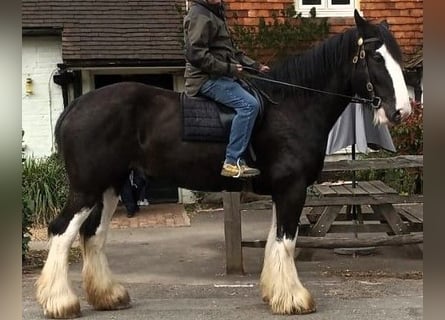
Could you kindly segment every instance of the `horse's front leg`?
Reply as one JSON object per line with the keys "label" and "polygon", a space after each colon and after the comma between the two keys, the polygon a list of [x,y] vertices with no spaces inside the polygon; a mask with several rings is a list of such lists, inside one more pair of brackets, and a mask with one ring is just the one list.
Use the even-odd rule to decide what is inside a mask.
{"label": "horse's front leg", "polygon": [[310,313],[315,311],[315,304],[311,294],[301,283],[299,279],[294,259],[296,238],[297,238],[299,218],[303,207],[306,194],[306,188],[291,188],[292,192],[288,192],[273,197],[274,202],[272,223],[265,250],[264,263],[260,281],[263,300],[269,303],[273,314],[303,314]]}
{"label": "horse's front leg", "polygon": [[87,294],[87,301],[97,310],[110,310],[121,309],[130,307],[130,298],[126,289],[114,279],[110,270],[107,259],[104,252],[104,247],[111,218],[117,206],[118,201],[118,197],[114,190],[110,188],[103,193],[103,202],[97,206],[95,211],[91,215],[89,219],[85,222],[80,231],[82,252],[84,261],[82,273],[84,287]]}
{"label": "horse's front leg", "polygon": [[48,230],[50,241],[48,256],[40,276],[36,282],[36,296],[43,309],[45,316],[52,318],[71,318],[80,316],[80,305],[79,300],[71,287],[68,275],[68,261],[69,251],[74,240],[82,224],[88,217],[93,209],[94,201],[87,196],[70,192],[65,206],[59,215],[50,224]]}

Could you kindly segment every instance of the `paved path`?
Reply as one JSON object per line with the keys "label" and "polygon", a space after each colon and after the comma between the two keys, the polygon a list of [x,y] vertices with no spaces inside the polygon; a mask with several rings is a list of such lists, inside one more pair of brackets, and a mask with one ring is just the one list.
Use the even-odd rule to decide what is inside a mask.
{"label": "paved path", "polygon": [[[333,250],[320,249],[315,251],[310,261],[299,260],[297,264],[301,280],[315,296],[318,311],[312,315],[284,317],[272,315],[260,297],[258,283],[264,250],[255,248],[244,248],[245,276],[225,275],[224,256],[223,216],[222,209],[192,215],[190,227],[120,228],[110,230],[108,245],[106,249],[110,266],[118,279],[127,287],[132,298],[132,309],[102,312],[93,310],[86,302],[80,279],[81,263],[71,265],[70,273],[75,290],[80,296],[84,319],[164,319],[168,320],[201,319],[292,319],[319,320],[342,319],[405,320],[423,319],[423,277],[422,260],[409,257],[403,248],[393,247],[377,248],[373,255],[354,257],[334,254]],[[243,212],[243,235],[253,238],[265,238],[269,227],[270,214],[266,209]],[[38,273],[30,273],[23,276],[23,319],[45,319],[34,298],[33,284]]]}
{"label": "paved path", "polygon": [[125,209],[123,206],[119,206],[115,213],[111,222],[111,228],[134,228],[157,227],[177,227],[190,226],[190,220],[185,210],[183,205],[179,204],[154,204],[156,205],[140,206],[140,211],[137,212],[134,217],[130,218],[127,217]]}

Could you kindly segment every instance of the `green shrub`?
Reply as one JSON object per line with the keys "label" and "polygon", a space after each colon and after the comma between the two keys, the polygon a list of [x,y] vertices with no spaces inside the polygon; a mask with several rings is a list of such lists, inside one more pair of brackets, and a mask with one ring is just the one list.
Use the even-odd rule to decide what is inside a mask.
{"label": "green shrub", "polygon": [[31,220],[32,212],[29,207],[28,201],[23,197],[22,200],[22,260],[24,260],[28,252],[29,248],[29,243],[31,239],[31,235],[30,228],[32,224],[32,218]]}
{"label": "green shrub", "polygon": [[[392,127],[390,130],[393,141],[397,151],[397,155],[418,155],[423,154],[423,107],[421,103],[413,101],[411,103],[412,109],[412,113],[406,121],[399,125]],[[401,169],[378,170],[370,170],[359,172],[358,177],[363,180],[382,180],[390,186],[404,194],[419,194],[423,193],[423,168],[399,168]],[[395,155],[381,150],[380,152],[366,156],[364,157],[386,157]]]}
{"label": "green shrub", "polygon": [[[423,193],[423,172],[422,168],[400,168],[396,169],[368,170],[357,171],[356,175],[358,180],[380,180],[384,182],[391,187],[398,191],[402,194],[419,194]],[[394,156],[394,154],[389,154],[385,152],[380,152],[377,154],[373,154],[371,158]]]}
{"label": "green shrub", "polygon": [[[32,223],[32,219],[31,218],[32,212],[29,207],[28,201],[23,196],[22,198],[22,260],[24,260],[28,252],[29,248],[29,243],[31,239],[31,235],[30,228]],[[24,132],[22,129],[22,165],[25,161],[25,157],[24,153],[27,146],[23,145],[23,140]],[[23,187],[23,179],[22,181],[22,189]]]}
{"label": "green shrub", "polygon": [[246,26],[238,23],[236,13],[234,14],[235,22],[232,28],[232,34],[237,45],[242,49],[250,56],[255,59],[263,60],[267,63],[290,54],[299,53],[309,48],[321,40],[325,39],[329,34],[329,26],[327,18],[316,18],[315,7],[311,11],[311,17],[302,17],[302,13],[297,13],[294,6],[292,5],[283,10],[277,11],[272,14],[272,22],[266,23],[265,18],[260,18],[258,26]]}
{"label": "green shrub", "polygon": [[61,210],[66,200],[68,191],[68,186],[66,173],[63,165],[56,153],[49,157],[40,159],[29,158],[24,161],[23,166],[22,180],[23,190],[23,202],[26,202],[32,213],[32,223],[41,226],[46,226]]}
{"label": "green shrub", "polygon": [[423,154],[423,105],[419,102],[411,101],[412,110],[411,114],[405,122],[397,126],[395,126],[390,129],[393,140],[397,150],[397,154]]}

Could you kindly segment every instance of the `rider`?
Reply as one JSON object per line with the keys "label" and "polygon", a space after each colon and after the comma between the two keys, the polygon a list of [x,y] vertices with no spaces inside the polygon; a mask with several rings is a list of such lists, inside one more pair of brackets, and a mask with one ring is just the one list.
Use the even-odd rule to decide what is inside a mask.
{"label": "rider", "polygon": [[255,120],[259,110],[259,103],[256,98],[243,88],[237,80],[237,76],[243,71],[243,66],[253,68],[261,72],[268,72],[270,68],[255,61],[245,55],[235,47],[230,36],[225,16],[222,0],[191,0],[192,4],[184,20],[184,33],[186,66],[185,71],[185,93],[190,96],[200,94],[234,109],[236,113],[232,123],[231,130],[224,163],[222,168],[221,175],[234,178],[255,176],[261,174],[258,169],[250,167],[245,163],[244,154],[248,146]]}

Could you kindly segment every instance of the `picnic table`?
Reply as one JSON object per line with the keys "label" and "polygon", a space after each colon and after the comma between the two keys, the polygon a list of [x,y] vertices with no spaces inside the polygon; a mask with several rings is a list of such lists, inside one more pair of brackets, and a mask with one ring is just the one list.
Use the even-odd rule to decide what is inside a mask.
{"label": "picnic table", "polygon": [[[378,180],[371,181],[357,181],[354,185],[350,182],[329,182],[319,183],[312,186],[313,194],[307,196],[305,206],[310,209],[307,213],[301,215],[299,233],[296,246],[302,248],[358,248],[362,247],[415,244],[423,243],[423,195],[403,195],[383,182]],[[226,273],[243,273],[242,254],[242,247],[265,247],[266,241],[262,239],[252,240],[243,240],[241,232],[241,214],[240,193],[234,192],[223,192],[224,214],[224,225],[226,248]],[[355,160],[325,161],[323,172],[353,171],[371,169],[423,168],[423,155],[406,155],[387,158],[379,158]],[[348,238],[326,237],[327,233],[387,233],[379,236],[361,238],[353,237]],[[337,224],[333,222],[342,222]]]}

